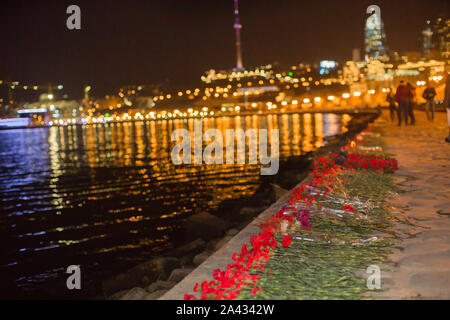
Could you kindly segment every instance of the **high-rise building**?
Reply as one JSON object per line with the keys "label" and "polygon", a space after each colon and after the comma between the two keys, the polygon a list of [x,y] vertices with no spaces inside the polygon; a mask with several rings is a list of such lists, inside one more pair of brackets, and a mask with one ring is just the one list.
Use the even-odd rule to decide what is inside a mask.
{"label": "high-rise building", "polygon": [[441,17],[432,22],[429,20],[427,21],[427,25],[425,29],[422,33],[423,37],[423,57],[430,57],[431,52],[436,58],[450,59],[450,19]]}
{"label": "high-rise building", "polygon": [[432,41],[432,37],[433,33],[429,25],[430,23],[429,19],[427,22],[427,28],[422,31],[423,40],[422,55],[424,57],[428,57],[430,53]]}
{"label": "high-rise building", "polygon": [[369,59],[377,59],[384,60],[388,59],[388,49],[386,45],[386,36],[384,30],[384,24],[380,16],[379,11],[377,15],[376,8],[368,7],[368,13],[373,13],[366,19],[365,32],[365,47],[366,57]]}
{"label": "high-rise building", "polygon": [[236,49],[237,59],[236,66],[235,70],[239,71],[244,69],[242,61],[241,44],[240,31],[242,27],[242,26],[239,19],[239,13],[238,0],[234,0],[234,4],[235,22],[233,26],[236,31]]}

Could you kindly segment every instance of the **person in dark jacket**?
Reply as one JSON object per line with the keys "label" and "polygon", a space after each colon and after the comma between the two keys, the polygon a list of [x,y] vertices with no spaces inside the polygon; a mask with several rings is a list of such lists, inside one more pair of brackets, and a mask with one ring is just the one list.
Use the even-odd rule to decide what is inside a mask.
{"label": "person in dark jacket", "polygon": [[399,85],[396,90],[395,98],[398,103],[398,125],[400,126],[402,122],[403,118],[406,126],[408,122],[408,107],[410,99],[411,99],[412,93],[409,87],[405,84],[403,80],[401,80]]}
{"label": "person in dark jacket", "polygon": [[391,91],[389,91],[386,97],[386,100],[389,104],[390,113],[391,121],[394,121],[395,119],[395,113],[399,114],[398,113],[398,110],[397,110],[395,98]]}
{"label": "person in dark jacket", "polygon": [[[434,99],[436,95],[436,92],[434,87],[428,86],[424,91],[422,96],[426,101],[425,105],[425,109],[427,116],[428,120],[434,120],[435,104]],[[430,110],[431,112],[431,118],[430,115]]]}
{"label": "person in dark jacket", "polygon": [[407,112],[408,110],[408,115],[410,119],[410,124],[413,125],[415,124],[414,108],[416,103],[416,98],[415,87],[413,87],[408,81],[406,85],[409,87],[409,88],[411,92]]}
{"label": "person in dark jacket", "polygon": [[446,142],[450,143],[450,73],[447,74],[447,75],[445,91],[444,98],[444,107],[446,108],[447,118],[449,129],[449,134],[445,139]]}

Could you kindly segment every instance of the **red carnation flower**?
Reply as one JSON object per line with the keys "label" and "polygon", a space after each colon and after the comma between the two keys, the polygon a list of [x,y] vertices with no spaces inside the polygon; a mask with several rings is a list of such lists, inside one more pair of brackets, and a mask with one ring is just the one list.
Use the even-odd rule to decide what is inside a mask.
{"label": "red carnation flower", "polygon": [[264,290],[260,289],[259,290],[256,286],[254,288],[253,286],[251,293],[253,294],[251,295],[255,295],[257,292],[261,292]]}
{"label": "red carnation flower", "polygon": [[291,239],[290,235],[286,235],[283,237],[282,246],[286,248],[287,247],[291,244]]}

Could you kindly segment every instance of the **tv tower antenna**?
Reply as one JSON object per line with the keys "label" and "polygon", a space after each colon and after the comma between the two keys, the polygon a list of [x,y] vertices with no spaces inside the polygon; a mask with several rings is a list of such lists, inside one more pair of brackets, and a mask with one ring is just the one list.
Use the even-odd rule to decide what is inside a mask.
{"label": "tv tower antenna", "polygon": [[234,4],[235,22],[233,26],[236,31],[236,47],[237,57],[236,70],[244,70],[242,59],[241,47],[240,32],[242,26],[240,23],[239,17],[239,13],[238,0],[234,0]]}

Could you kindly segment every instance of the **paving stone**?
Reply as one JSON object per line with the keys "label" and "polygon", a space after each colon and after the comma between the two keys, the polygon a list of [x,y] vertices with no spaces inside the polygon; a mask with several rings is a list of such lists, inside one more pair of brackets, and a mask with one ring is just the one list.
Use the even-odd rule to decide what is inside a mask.
{"label": "paving stone", "polygon": [[415,274],[411,276],[410,281],[411,285],[417,288],[422,288],[433,289],[434,291],[438,291],[444,293],[450,294],[450,272],[446,271],[442,271],[440,272],[424,272]]}

